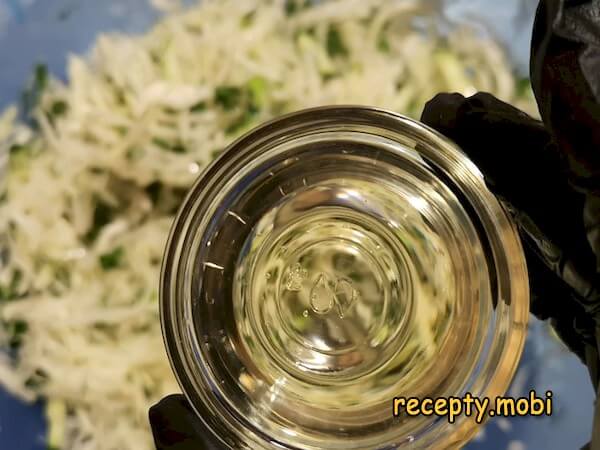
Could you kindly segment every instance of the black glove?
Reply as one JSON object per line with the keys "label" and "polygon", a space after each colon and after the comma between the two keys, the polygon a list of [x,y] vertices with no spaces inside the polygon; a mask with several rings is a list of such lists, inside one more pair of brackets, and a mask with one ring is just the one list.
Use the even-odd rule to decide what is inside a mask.
{"label": "black glove", "polygon": [[[532,44],[531,78],[543,121],[539,122],[488,94],[478,94],[467,99],[457,94],[440,94],[426,105],[421,120],[458,143],[483,172],[489,188],[505,202],[520,227],[526,253],[532,293],[531,312],[541,319],[550,319],[558,334],[588,367],[594,385],[599,386],[599,357],[600,277],[597,270],[600,258],[600,0],[584,1],[548,0],[542,2],[537,13]],[[183,396],[173,394],[150,409],[150,421],[158,450],[214,450],[223,448],[197,417]],[[600,449],[600,408],[596,414],[591,449]]]}
{"label": "black glove", "polygon": [[150,409],[149,417],[157,450],[220,450],[228,448],[224,444],[220,443],[197,416],[184,396],[180,394],[175,394],[164,398]]}
{"label": "black glove", "polygon": [[[440,94],[427,104],[422,115],[422,121],[455,141],[482,171],[488,186],[508,207],[520,228],[528,265],[532,297],[531,312],[541,319],[549,319],[563,341],[587,366],[596,391],[599,387],[600,297],[600,96],[600,0],[585,1],[550,0],[540,3],[533,32],[530,75],[543,122],[537,121],[488,94],[477,94],[469,98],[456,94]],[[600,409],[597,405],[591,448],[600,450]]]}

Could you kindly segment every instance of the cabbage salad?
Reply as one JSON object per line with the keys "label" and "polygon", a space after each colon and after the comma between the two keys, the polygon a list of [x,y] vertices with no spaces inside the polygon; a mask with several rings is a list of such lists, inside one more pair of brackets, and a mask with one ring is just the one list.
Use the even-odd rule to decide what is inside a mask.
{"label": "cabbage salad", "polygon": [[36,67],[26,90],[21,115],[13,105],[0,114],[0,165],[5,166],[0,204],[0,341],[5,350],[0,356],[0,381],[6,389],[27,401],[45,400],[48,423],[48,446],[55,450],[148,450],[154,448],[147,417],[149,407],[165,395],[179,391],[163,349],[157,295],[161,259],[169,228],[187,189],[205,168],[231,141],[259,123],[286,112],[326,104],[364,104],[390,109],[418,119],[425,102],[439,92],[452,91],[468,95],[485,90],[535,115],[535,104],[527,82],[516,79],[499,45],[461,29],[442,39],[427,22],[416,28],[412,19],[416,15],[431,15],[423,1],[335,0],[324,2],[269,0],[208,0],[187,9],[170,9],[161,21],[144,35],[101,34],[86,56],[69,56],[67,83],[52,77],[42,65]]}

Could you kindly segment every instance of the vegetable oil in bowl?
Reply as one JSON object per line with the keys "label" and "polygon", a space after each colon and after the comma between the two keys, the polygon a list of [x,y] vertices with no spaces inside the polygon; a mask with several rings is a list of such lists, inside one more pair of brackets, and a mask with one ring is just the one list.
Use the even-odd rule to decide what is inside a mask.
{"label": "vegetable oil in bowl", "polygon": [[393,417],[393,397],[448,397],[470,392],[474,395],[500,395],[507,386],[521,350],[528,310],[526,271],[518,238],[509,220],[473,166],[453,144],[418,123],[385,111],[356,107],[328,107],[295,113],[257,128],[232,145],[198,180],[176,220],[164,260],[161,298],[163,326],[171,361],[182,387],[205,421],[211,416],[210,429],[232,447],[304,449],[331,448],[441,448],[468,438],[475,431],[475,424],[462,418],[453,424],[436,417]]}

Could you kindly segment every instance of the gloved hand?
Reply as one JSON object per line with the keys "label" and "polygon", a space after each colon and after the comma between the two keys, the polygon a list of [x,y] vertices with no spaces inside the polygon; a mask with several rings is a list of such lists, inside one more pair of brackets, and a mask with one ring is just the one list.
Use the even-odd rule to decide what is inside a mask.
{"label": "gloved hand", "polygon": [[[599,346],[600,342],[600,27],[600,1],[547,0],[542,2],[538,10],[533,33],[530,75],[543,122],[537,121],[488,94],[477,94],[469,98],[456,94],[439,94],[426,105],[421,120],[456,142],[482,171],[488,186],[508,207],[519,226],[526,253],[532,297],[531,312],[541,319],[549,319],[562,340],[586,364],[598,395],[600,376]],[[591,448],[600,450],[600,406],[596,407]]]}
{"label": "gloved hand", "polygon": [[174,394],[164,398],[150,409],[149,417],[157,450],[222,450],[230,448],[219,441],[198,417],[184,396],[180,394]]}
{"label": "gloved hand", "polygon": [[[594,386],[599,386],[600,376],[599,344],[600,340],[600,200],[600,0],[543,0],[537,13],[532,44],[531,79],[543,121],[539,122],[488,94],[478,94],[467,99],[457,94],[440,94],[427,104],[422,116],[422,121],[455,141],[480,168],[490,189],[505,202],[520,228],[527,259],[532,295],[531,312],[541,319],[550,319],[558,334],[568,346],[588,367]],[[165,398],[150,410],[150,420],[158,450],[214,450],[228,448],[214,437],[197,417],[183,396],[174,395]],[[591,448],[600,450],[600,407],[596,412]]]}

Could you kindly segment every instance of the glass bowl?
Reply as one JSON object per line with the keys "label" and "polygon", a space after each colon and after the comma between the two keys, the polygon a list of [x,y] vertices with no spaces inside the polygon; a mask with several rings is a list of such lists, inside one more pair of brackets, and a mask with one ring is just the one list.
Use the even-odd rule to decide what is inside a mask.
{"label": "glass bowl", "polygon": [[324,449],[457,448],[478,430],[474,418],[460,416],[453,425],[444,417],[393,417],[393,397],[459,397],[466,394],[494,398],[505,393],[518,364],[526,334],[529,305],[527,273],[518,233],[499,202],[487,189],[479,171],[455,144],[422,124],[392,112],[360,106],[331,106],[297,112],[264,124],[237,140],[202,174],[189,193],[173,225],[163,263],[160,292],[163,331],[170,361],[184,393],[207,426],[228,447],[256,449]]}
{"label": "glass bowl", "polygon": [[[24,85],[36,63],[46,63],[51,73],[66,81],[65,67],[68,53],[85,53],[99,33],[106,32],[140,33],[144,31],[160,16],[148,0],[109,0],[99,1],[69,0],[2,0],[0,7],[0,106],[5,107],[12,102],[18,102]],[[529,417],[510,418],[501,424],[499,420],[490,421],[481,435],[464,447],[473,450],[504,450],[514,442],[520,442],[528,448],[562,449],[584,444],[588,438],[595,394],[584,366],[548,333],[546,324],[531,318],[526,347],[519,371],[513,382],[512,395],[520,395],[532,388],[542,392],[552,388],[556,402],[556,413],[551,418]],[[487,0],[445,0],[438,4],[455,23],[477,25],[489,31],[507,48],[511,61],[523,76],[527,73],[531,27],[538,0],[511,0],[491,3]],[[0,448],[31,450],[43,450],[47,448],[43,400],[34,404],[23,403],[0,387]],[[0,155],[0,173],[4,170],[5,155]]]}

